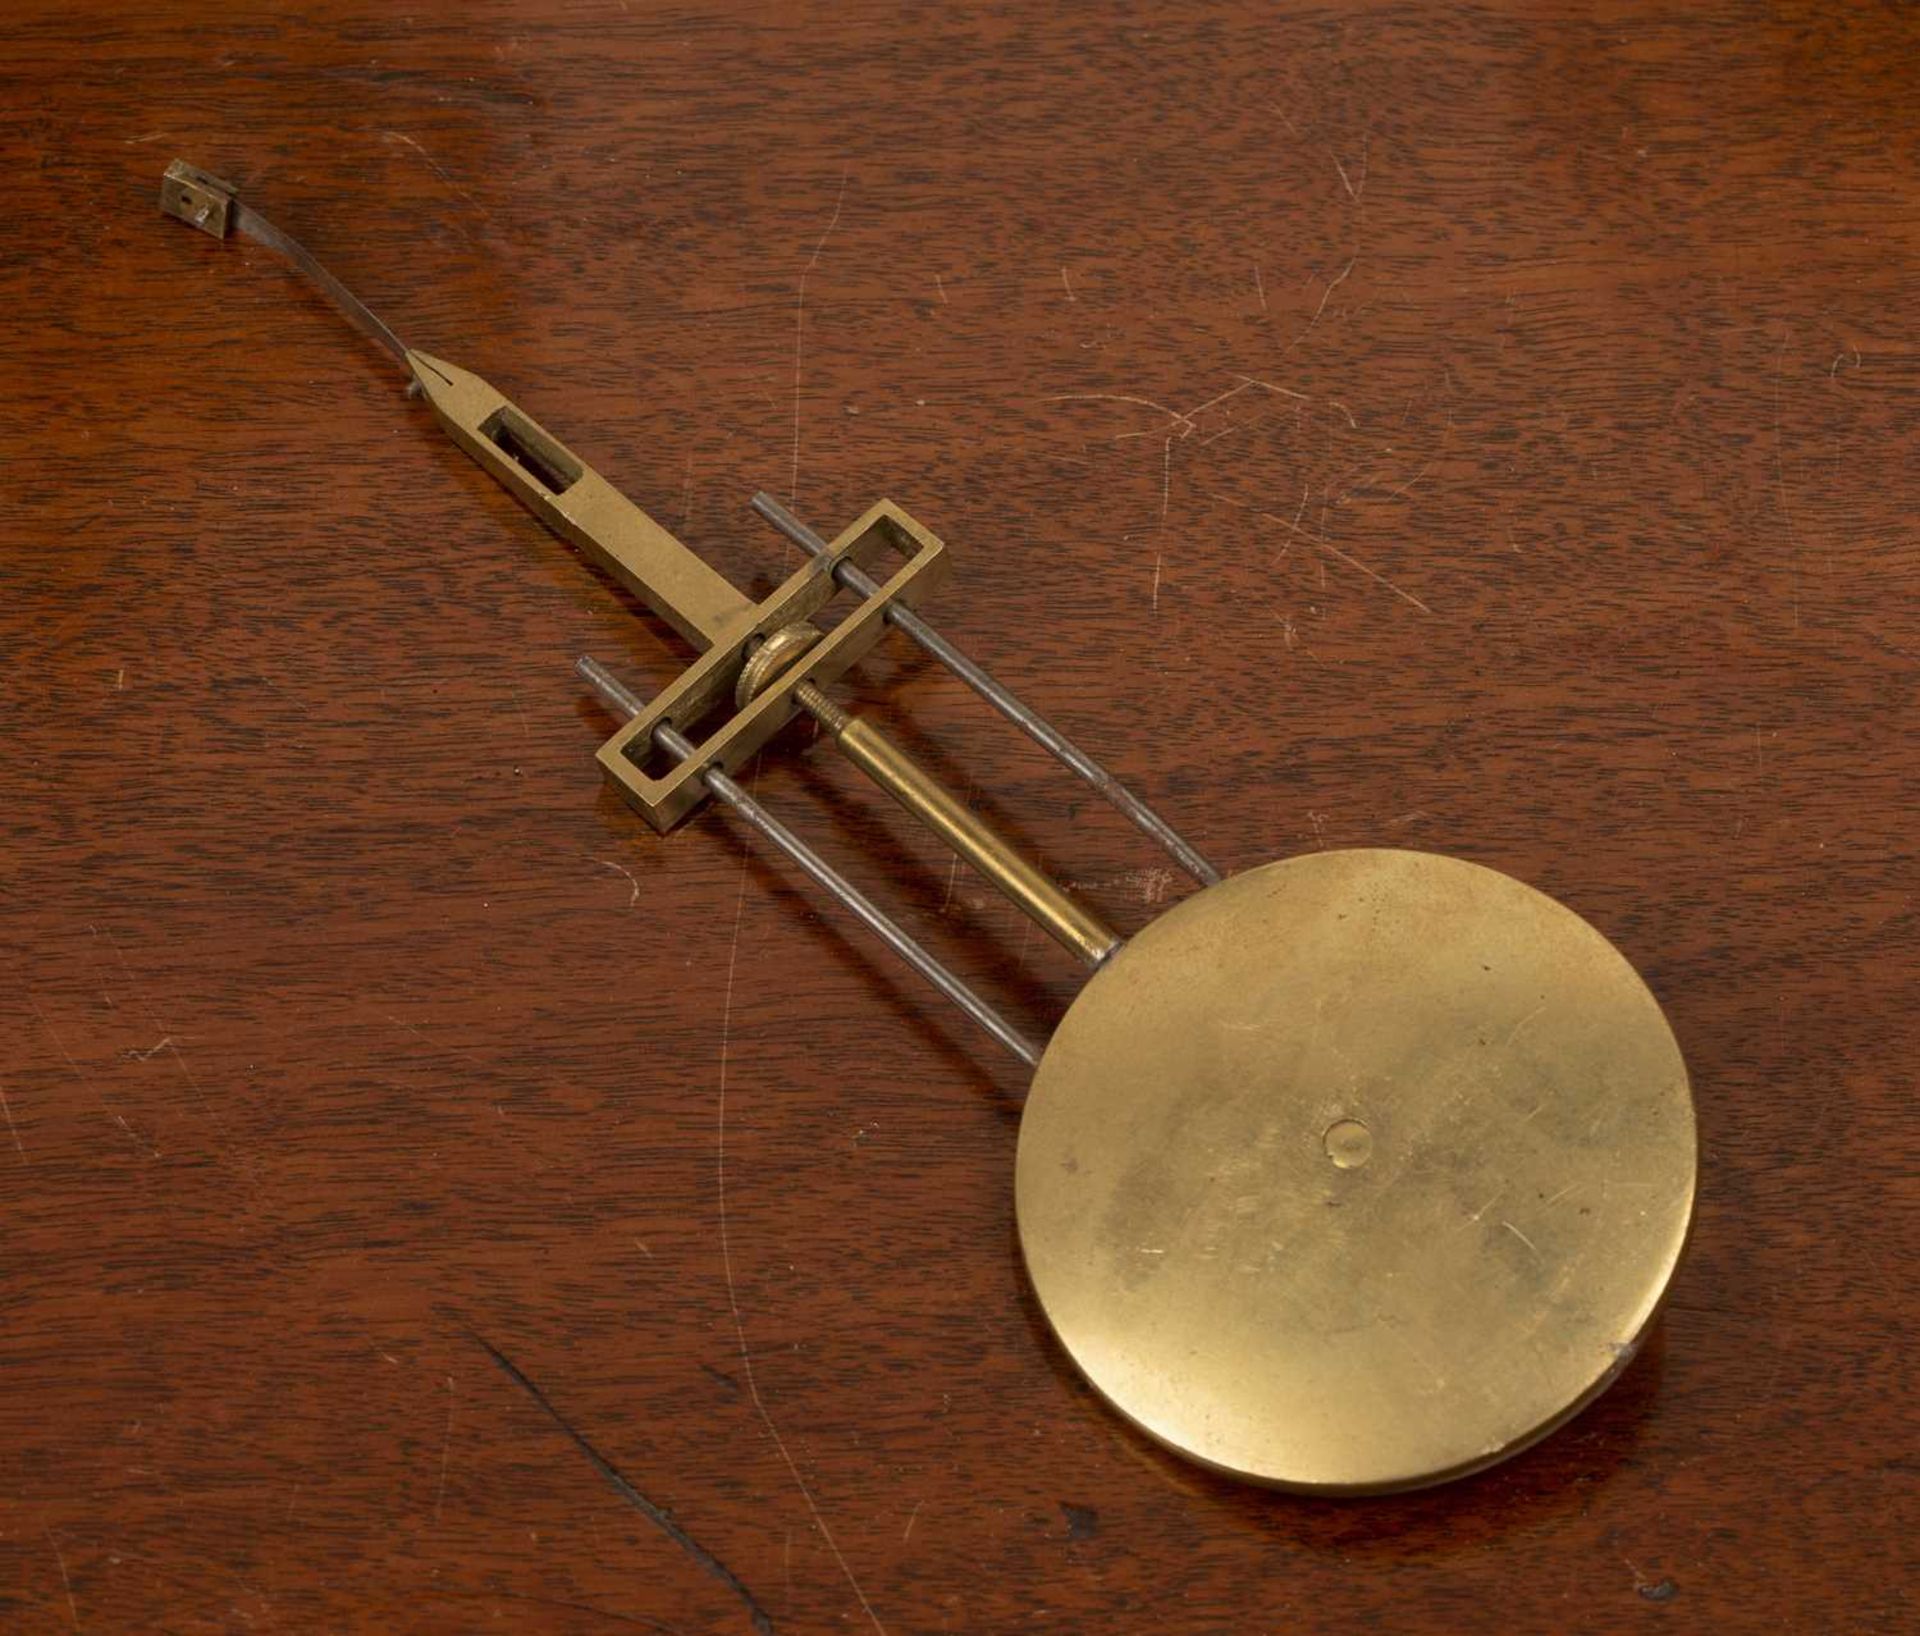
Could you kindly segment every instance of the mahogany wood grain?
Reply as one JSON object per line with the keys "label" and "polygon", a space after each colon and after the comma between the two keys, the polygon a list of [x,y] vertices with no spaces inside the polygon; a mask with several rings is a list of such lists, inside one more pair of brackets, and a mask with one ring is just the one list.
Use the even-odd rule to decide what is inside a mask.
{"label": "mahogany wood grain", "polygon": [[[1920,19],[1905,5],[1118,5],[188,4],[11,1],[0,56],[0,690],[0,1618],[11,1631],[1835,1632],[1913,1627],[1917,802],[1920,798]],[[937,619],[1237,870],[1304,847],[1403,845],[1463,853],[1548,888],[1618,940],[1666,1003],[1695,1073],[1704,1159],[1697,1237],[1657,1343],[1601,1402],[1537,1450],[1470,1482],[1403,1498],[1331,1504],[1238,1488],[1163,1457],[1108,1415],[1050,1346],[1016,1263],[1009,1178],[1023,1074],[717,813],[661,841],[600,789],[589,752],[608,726],[569,672],[582,650],[657,688],[685,655],[468,465],[370,350],[267,255],[162,220],[153,195],[174,154],[231,177],[414,342],[485,374],[745,585],[769,586],[794,559],[745,509],[764,485],[830,533],[884,493],[948,540],[960,563]],[[1076,970],[800,731],[754,773],[757,789],[1033,1029],[1072,997]],[[1137,835],[902,644],[862,672],[875,708],[1127,929],[1183,890]]]}

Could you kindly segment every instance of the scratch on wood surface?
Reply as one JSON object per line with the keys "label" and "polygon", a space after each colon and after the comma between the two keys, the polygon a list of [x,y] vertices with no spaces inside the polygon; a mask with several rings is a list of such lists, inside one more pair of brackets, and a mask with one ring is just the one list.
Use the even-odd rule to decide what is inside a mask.
{"label": "scratch on wood surface", "polygon": [[258,1186],[252,1167],[235,1148],[227,1122],[215,1104],[211,1103],[176,1040],[170,1035],[154,1048],[156,1053],[164,1045],[191,1089],[196,1103],[213,1124],[218,1139],[228,1160],[236,1166],[251,1187]]}
{"label": "scratch on wood surface", "polygon": [[77,1631],[80,1627],[80,1623],[77,1606],[64,1556],[51,1530],[47,1528],[45,1535],[56,1559],[70,1613],[72,1624]]}
{"label": "scratch on wood surface", "polygon": [[26,1157],[25,1150],[16,1126],[4,1088],[4,1082],[0,1082],[0,1112],[4,1112],[7,1127],[20,1159],[24,1161]]}
{"label": "scratch on wood surface", "polygon": [[[387,130],[380,133],[385,140],[404,144],[418,153],[432,172],[466,203],[470,204],[483,220],[492,221],[492,215],[485,205],[460,183],[413,137],[402,132]],[[465,237],[472,237],[456,220],[455,224]]]}
{"label": "scratch on wood surface", "polygon": [[1358,166],[1358,180],[1352,179],[1336,153],[1329,149],[1329,154],[1344,186],[1351,199],[1358,202],[1366,184],[1370,133],[1364,133]]}
{"label": "scratch on wood surface", "polygon": [[915,1502],[902,1534],[902,1543],[907,1542],[910,1538],[916,1521],[925,1500],[920,1500]]}
{"label": "scratch on wood surface", "polygon": [[257,1191],[259,1184],[253,1165],[236,1149],[228,1123],[217,1106],[211,1103],[175,1037],[162,1030],[156,1014],[136,980],[124,953],[110,931],[102,932],[96,926],[88,926],[90,934],[104,937],[125,978],[128,991],[152,1028],[164,1036],[146,1055],[153,1056],[164,1048],[168,1051],[188,1085],[199,1108],[211,1123],[223,1158],[238,1170],[250,1191]]}
{"label": "scratch on wood surface", "polygon": [[162,1151],[138,1135],[126,1118],[116,1113],[113,1117],[115,1121],[130,1140],[147,1152],[150,1158],[156,1160],[162,1157]]}
{"label": "scratch on wood surface", "polygon": [[1358,260],[1356,255],[1330,282],[1307,325],[1285,350],[1290,351],[1306,339],[1318,325],[1334,292],[1353,272]]}
{"label": "scratch on wood surface", "polygon": [[1335,546],[1323,536],[1302,529],[1296,520],[1291,522],[1272,512],[1255,510],[1254,516],[1290,530],[1328,554],[1372,579],[1401,599],[1431,615],[1435,611],[1419,597],[1403,589],[1384,575]]}
{"label": "scratch on wood surface", "polygon": [[1323,539],[1315,539],[1316,546],[1332,555],[1344,563],[1373,579],[1401,599],[1431,615],[1433,609],[1417,596],[1401,588],[1382,574]]}
{"label": "scratch on wood surface", "polygon": [[727,1300],[749,1396],[757,1414],[793,1480],[814,1523],[874,1629],[886,1636],[885,1629],[834,1537],[797,1464],[769,1412],[759,1388],[741,1314],[732,1259],[727,1206],[725,1159],[726,1104],[730,1051],[730,1024],[751,854],[743,848],[735,912],[723,990],[715,1134],[715,1176],[718,1225]]}
{"label": "scratch on wood surface", "polygon": [[[1236,384],[1183,411],[1143,396],[1123,393],[1058,393],[1041,400],[1047,402],[1113,402],[1149,408],[1167,418],[1168,425],[1162,438],[1162,489],[1158,520],[1164,525],[1170,510],[1172,451],[1175,443],[1186,439],[1198,429],[1198,416],[1247,392],[1257,390],[1302,403],[1312,402],[1310,395],[1257,377],[1234,375]],[[1152,436],[1156,429],[1116,433],[1114,442]],[[1202,447],[1232,429],[1231,425],[1202,440]]]}
{"label": "scratch on wood surface", "polygon": [[1029,916],[1021,916],[1023,922],[1020,942],[1016,951],[1015,966],[1023,966],[1026,960],[1031,938],[1035,928],[1035,923]]}
{"label": "scratch on wood surface", "polygon": [[26,991],[27,1003],[55,1045],[58,1052],[78,1084],[91,1091],[101,1110],[112,1116],[132,1142],[137,1146],[148,1147],[153,1158],[161,1157],[159,1150],[142,1141],[123,1118],[115,1113],[100,1088],[82,1072],[50,1020],[42,1010],[31,991]]}
{"label": "scratch on wood surface", "polygon": [[1072,393],[1052,395],[1042,400],[1048,402],[1097,401],[1115,402],[1147,407],[1177,422],[1187,422],[1187,416],[1156,401],[1136,395],[1096,392],[1092,393]]}
{"label": "scratch on wood surface", "polygon": [[623,865],[617,862],[588,855],[589,859],[603,867],[618,873],[625,877],[630,886],[629,908],[637,906],[640,896],[639,884],[632,872]]}
{"label": "scratch on wood surface", "polygon": [[508,1357],[484,1337],[469,1331],[470,1337],[516,1385],[520,1387],[585,1456],[613,1490],[650,1521],[711,1576],[732,1590],[746,1606],[753,1628],[763,1636],[771,1636],[774,1628],[770,1615],[736,1574],[687,1532],[669,1512],[645,1495],[563,1416],[541,1388]]}
{"label": "scratch on wood surface", "polygon": [[799,280],[796,292],[793,383],[792,430],[792,455],[790,476],[789,503],[797,501],[797,482],[800,457],[801,390],[804,326],[804,299],[808,279],[817,266],[826,243],[840,219],[848,184],[849,170],[843,170],[832,216],[816,243],[812,255]]}
{"label": "scratch on wood surface", "polygon": [[1264,287],[1261,267],[1256,263],[1254,270],[1256,289],[1262,312],[1265,313],[1269,311],[1269,303]]}
{"label": "scratch on wood surface", "polygon": [[1062,265],[1060,269],[1060,276],[1062,285],[1070,302],[1077,303],[1077,298],[1070,281],[1066,267]]}
{"label": "scratch on wood surface", "polygon": [[1388,491],[1391,498],[1404,498],[1432,467],[1437,457],[1431,457],[1419,467],[1411,478]]}
{"label": "scratch on wood surface", "polygon": [[1209,399],[1188,412],[1189,415],[1195,415],[1230,399],[1244,391],[1256,389],[1299,402],[1304,403],[1312,401],[1309,394],[1261,378],[1244,375],[1235,375],[1236,386]]}
{"label": "scratch on wood surface", "polygon": [[1266,106],[1279,117],[1288,130],[1297,140],[1301,137],[1298,127],[1285,109],[1277,103],[1269,102]]}

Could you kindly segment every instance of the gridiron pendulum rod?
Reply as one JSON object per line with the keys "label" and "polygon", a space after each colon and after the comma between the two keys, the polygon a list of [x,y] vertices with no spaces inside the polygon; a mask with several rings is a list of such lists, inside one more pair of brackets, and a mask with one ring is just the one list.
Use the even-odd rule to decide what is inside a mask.
{"label": "gridiron pendulum rod", "polygon": [[[974,690],[979,696],[1106,799],[1142,831],[1163,846],[1189,875],[1205,886],[1220,881],[1221,874],[1165,820],[1094,759],[949,642],[915,611],[897,602],[889,605],[883,617]],[[810,555],[818,558],[828,550],[827,542],[764,490],[752,497],[752,509]],[[832,568],[836,582],[857,594],[871,597],[880,587],[858,564],[843,559]]]}
{"label": "gridiron pendulum rod", "polygon": [[[1041,1051],[865,895],[722,770],[714,766],[703,775],[706,788],[781,850],[923,977],[1018,1058],[1030,1066],[1037,1065]],[[600,663],[583,655],[575,668],[609,707],[629,718],[640,714],[646,704]],[[653,730],[653,742],[681,760],[695,752],[693,744],[669,725],[662,724]]]}

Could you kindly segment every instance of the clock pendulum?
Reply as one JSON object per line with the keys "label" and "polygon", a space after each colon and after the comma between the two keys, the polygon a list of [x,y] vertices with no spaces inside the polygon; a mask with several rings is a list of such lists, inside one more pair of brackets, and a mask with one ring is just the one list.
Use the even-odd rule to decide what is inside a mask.
{"label": "clock pendulum", "polygon": [[[590,658],[580,674],[626,722],[597,751],[600,768],[631,807],[663,835],[716,799],[778,849],[1005,1048],[1033,1068],[1013,1174],[1019,1241],[1038,1302],[1065,1353],[1115,1410],[1161,1444],[1217,1472],[1321,1494],[1406,1490],[1466,1474],[1528,1447],[1597,1396],[1624,1368],[1654,1321],[1689,1234],[1698,1161],[1688,1074],[1660,1006],[1627,959],[1574,911],[1509,876],[1457,858],[1393,848],[1313,852],[1222,876],[1156,812],[937,632],[920,611],[952,561],[939,538],[884,499],[829,541],[763,493],[753,508],[807,553],[807,563],[760,602],[750,599],[482,378],[401,342],[302,248],[239,200],[231,186],[176,160],[162,179],[162,210],[218,238],[243,235],[285,257],[395,360],[454,441],[542,522],[659,614],[698,654],[676,681],[647,701]],[[828,691],[892,629],[916,643],[1160,843],[1202,889],[1125,938],[1041,871],[881,732]],[[745,762],[799,715],[810,716],[849,760],[1085,964],[1091,974],[1045,1044],[1031,1041],[735,780]]]}

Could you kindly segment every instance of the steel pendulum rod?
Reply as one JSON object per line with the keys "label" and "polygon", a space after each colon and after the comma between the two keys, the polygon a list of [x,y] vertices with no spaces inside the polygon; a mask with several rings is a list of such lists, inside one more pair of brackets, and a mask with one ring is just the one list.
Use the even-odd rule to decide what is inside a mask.
{"label": "steel pendulum rod", "polygon": [[[985,701],[1088,784],[1146,834],[1162,845],[1189,875],[1206,886],[1220,881],[1220,873],[1157,812],[975,662],[965,656],[913,610],[895,602],[887,608],[884,617],[973,689]],[[811,556],[819,557],[828,550],[827,542],[764,490],[752,497],[751,508]],[[843,559],[832,569],[836,582],[860,595],[872,596],[880,587],[859,565]]]}
{"label": "steel pendulum rod", "polygon": [[[1038,1064],[1040,1050],[805,842],[772,815],[731,777],[715,766],[703,774],[706,788],[782,851],[929,982],[1018,1058],[1030,1066]],[[584,656],[577,661],[576,670],[609,706],[630,718],[644,709],[644,702],[594,658]],[[694,752],[693,744],[668,724],[654,728],[654,743],[683,760]]]}

